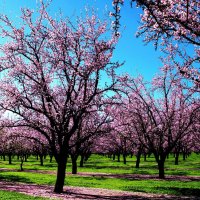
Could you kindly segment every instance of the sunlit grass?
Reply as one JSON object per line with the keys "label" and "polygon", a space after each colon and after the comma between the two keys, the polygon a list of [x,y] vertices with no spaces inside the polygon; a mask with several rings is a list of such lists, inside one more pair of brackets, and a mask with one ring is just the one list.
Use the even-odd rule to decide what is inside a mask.
{"label": "sunlit grass", "polygon": [[[121,159],[121,162],[117,162],[117,160],[113,160],[105,156],[92,155],[86,163],[85,163],[83,168],[78,167],[78,172],[93,172],[97,173],[132,174],[149,174],[156,175],[158,174],[157,165],[153,156],[148,158],[146,162],[142,157],[139,170],[135,168],[135,163],[136,159],[135,156],[131,158],[131,156],[127,157],[127,163],[128,164],[124,165]],[[165,165],[165,171],[166,175],[191,175],[200,176],[200,155],[193,154],[184,161],[181,156],[179,160],[179,165],[174,165],[174,159],[173,155],[170,155],[169,159],[166,160]],[[57,167],[54,159],[50,164],[48,156],[44,161],[44,166],[40,166],[40,161],[35,159],[37,158],[32,156],[28,158],[28,162],[24,162],[23,168],[27,170],[51,170],[56,171]],[[0,168],[7,168],[19,170],[20,168],[20,160],[19,162],[16,157],[12,161],[10,166],[7,161],[0,160]],[[69,157],[67,167],[67,172],[71,172],[71,161]],[[78,164],[79,166],[79,159]]]}
{"label": "sunlit grass", "polygon": [[[91,177],[86,177],[75,175],[67,175],[66,179],[65,184],[71,186],[91,187],[98,188],[103,188],[119,190],[128,191],[141,192],[160,193],[164,194],[187,195],[200,195],[200,183],[197,181],[192,181],[184,182],[180,181],[158,180],[153,180],[151,179],[147,180],[143,179],[135,180],[131,180],[123,178],[113,178],[97,177],[89,176]],[[46,185],[54,185],[56,179],[55,175],[35,173],[25,172],[0,172],[0,178],[9,181],[13,181],[26,183],[30,183]]]}
{"label": "sunlit grass", "polygon": [[[139,192],[145,192],[166,194],[185,195],[191,195],[200,196],[200,181],[189,181],[169,180],[145,179],[133,180],[122,178],[113,178],[102,176],[94,176],[86,177],[78,175],[67,175],[65,185],[76,186],[100,188]],[[0,171],[0,179],[19,182],[40,184],[45,185],[54,185],[56,178],[56,169],[57,165],[54,160],[51,164],[48,157],[44,161],[44,166],[40,166],[39,160],[37,161],[35,157],[32,156],[28,158],[28,162],[24,162],[24,169],[27,171],[21,172],[19,170],[19,165],[20,163],[15,157],[10,166],[7,161],[0,160],[0,168],[12,169],[12,171]],[[107,173],[116,174],[147,174],[157,176],[158,172],[154,157],[148,157],[146,162],[142,157],[139,170],[135,168],[135,157],[127,157],[127,165],[112,159],[105,156],[92,155],[86,163],[85,163],[83,168],[78,168],[79,172]],[[200,176],[200,155],[193,154],[184,161],[180,156],[179,165],[174,165],[174,158],[172,154],[166,161],[165,167],[166,171],[166,175],[171,175]],[[40,169],[55,172],[52,174],[38,173]],[[71,162],[69,158],[66,171],[71,172]],[[29,170],[38,170],[37,173]]]}
{"label": "sunlit grass", "polygon": [[6,191],[0,190],[0,199],[3,200],[47,200],[50,198],[35,197],[19,193],[15,192]]}

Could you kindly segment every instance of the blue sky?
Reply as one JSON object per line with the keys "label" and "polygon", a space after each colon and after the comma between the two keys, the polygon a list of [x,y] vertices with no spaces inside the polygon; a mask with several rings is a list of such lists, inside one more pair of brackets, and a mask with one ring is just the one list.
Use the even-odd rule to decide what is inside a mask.
{"label": "blue sky", "polygon": [[[125,62],[124,66],[119,70],[119,73],[128,73],[133,76],[139,74],[143,75],[146,80],[151,80],[153,76],[157,73],[162,64],[159,58],[161,54],[158,49],[156,52],[152,43],[145,46],[141,38],[136,38],[135,35],[138,25],[139,27],[140,16],[141,10],[135,7],[131,8],[129,1],[125,1],[125,4],[122,8],[121,12],[122,16],[121,21],[122,26],[121,27],[122,36],[114,52],[113,61]],[[61,10],[64,15],[74,19],[76,16],[80,15],[81,11],[84,11],[85,6],[96,8],[98,8],[98,15],[104,19],[108,18],[109,11],[112,11],[112,0],[57,0],[53,0],[49,8],[51,15],[53,15]],[[18,18],[20,15],[20,9],[23,7],[27,7],[32,9],[36,9],[38,4],[39,0],[0,0],[0,14],[6,14],[15,21],[18,22]]]}

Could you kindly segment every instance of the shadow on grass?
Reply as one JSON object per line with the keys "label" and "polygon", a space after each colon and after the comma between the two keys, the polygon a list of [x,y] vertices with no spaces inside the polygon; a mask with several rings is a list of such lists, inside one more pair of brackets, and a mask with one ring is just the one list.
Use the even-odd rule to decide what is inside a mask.
{"label": "shadow on grass", "polygon": [[32,183],[34,182],[30,181],[30,179],[23,177],[21,177],[17,175],[12,175],[6,174],[2,175],[0,172],[0,180],[4,180],[14,182],[21,182],[28,183]]}
{"label": "shadow on grass", "polygon": [[174,192],[178,195],[185,196],[193,196],[200,197],[200,189],[190,188],[182,188],[170,187],[170,191]]}
{"label": "shadow on grass", "polygon": [[[161,194],[161,193],[165,194],[176,195],[179,200],[180,196],[191,196],[191,198],[192,200],[192,197],[196,197],[195,199],[199,199],[198,197],[200,197],[200,189],[194,188],[183,188],[171,187],[165,188],[167,187],[157,187],[153,188],[154,189],[156,188],[157,192],[156,193]],[[130,191],[146,193],[147,191],[140,188],[128,186],[129,187],[124,187],[123,190],[128,191],[126,190]],[[151,191],[149,191],[150,192],[151,194]],[[156,192],[153,192],[154,193]]]}

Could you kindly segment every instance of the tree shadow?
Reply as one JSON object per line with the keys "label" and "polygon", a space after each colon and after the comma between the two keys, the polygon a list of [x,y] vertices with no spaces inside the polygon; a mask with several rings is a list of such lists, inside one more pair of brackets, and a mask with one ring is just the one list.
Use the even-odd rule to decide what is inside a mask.
{"label": "tree shadow", "polygon": [[0,172],[0,180],[4,180],[12,182],[20,182],[29,183],[33,183],[34,182],[30,181],[30,179],[23,177],[21,177],[17,175],[3,174],[3,176]]}

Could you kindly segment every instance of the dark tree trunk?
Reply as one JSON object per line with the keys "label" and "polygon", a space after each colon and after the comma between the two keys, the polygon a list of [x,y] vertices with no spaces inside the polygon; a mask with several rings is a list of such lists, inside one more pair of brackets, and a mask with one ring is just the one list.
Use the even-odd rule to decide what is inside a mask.
{"label": "dark tree trunk", "polygon": [[115,160],[115,154],[113,154],[113,160]]}
{"label": "dark tree trunk", "polygon": [[43,163],[43,155],[41,154],[39,155],[40,159],[40,166],[41,166],[45,165]]}
{"label": "dark tree trunk", "polygon": [[37,153],[36,157],[37,161],[39,159],[38,155]]}
{"label": "dark tree trunk", "polygon": [[81,155],[80,163],[80,167],[83,167],[84,161],[84,155]]}
{"label": "dark tree trunk", "polygon": [[139,168],[140,162],[141,154],[140,150],[139,150],[136,156],[136,166],[134,167]]}
{"label": "dark tree trunk", "polygon": [[77,174],[77,160],[78,156],[74,155],[76,156],[71,155],[72,165],[72,174]]}
{"label": "dark tree trunk", "polygon": [[176,152],[175,161],[175,165],[178,165],[179,159],[179,152]]}
{"label": "dark tree trunk", "polygon": [[57,172],[57,177],[54,189],[55,194],[56,193],[62,193],[63,191],[64,184],[65,178],[66,168],[67,160],[67,156],[60,156],[60,158],[58,162],[57,160],[58,165]]}
{"label": "dark tree trunk", "polygon": [[186,154],[187,153],[183,152],[183,159],[185,162],[186,158]]}
{"label": "dark tree trunk", "polygon": [[3,161],[6,161],[6,158],[4,154],[3,157]]}
{"label": "dark tree trunk", "polygon": [[9,160],[9,164],[12,164],[12,156],[9,152],[8,156]]}
{"label": "dark tree trunk", "polygon": [[117,158],[118,158],[117,162],[120,162],[120,154],[117,154]]}
{"label": "dark tree trunk", "polygon": [[54,155],[50,155],[50,164],[52,162],[53,156]]}
{"label": "dark tree trunk", "polygon": [[144,153],[144,161],[146,161],[146,153]]}
{"label": "dark tree trunk", "polygon": [[123,163],[126,164],[126,154],[123,154]]}
{"label": "dark tree trunk", "polygon": [[164,179],[165,178],[164,165],[165,160],[164,159],[160,159],[158,162],[159,176],[160,179]]}
{"label": "dark tree trunk", "polygon": [[24,157],[22,154],[21,158],[20,169],[20,171],[23,171],[23,167]]}
{"label": "dark tree trunk", "polygon": [[27,162],[27,160],[28,156],[26,155],[24,156],[25,160],[23,161]]}

